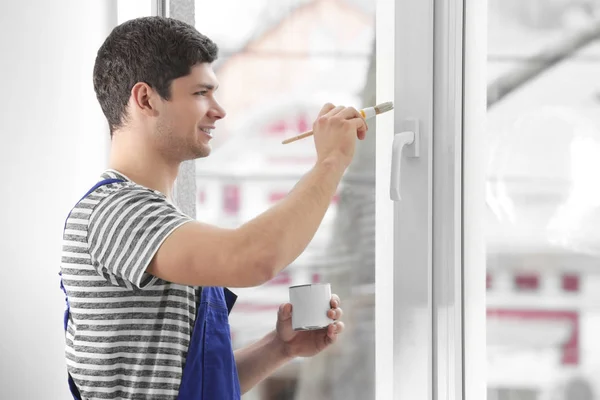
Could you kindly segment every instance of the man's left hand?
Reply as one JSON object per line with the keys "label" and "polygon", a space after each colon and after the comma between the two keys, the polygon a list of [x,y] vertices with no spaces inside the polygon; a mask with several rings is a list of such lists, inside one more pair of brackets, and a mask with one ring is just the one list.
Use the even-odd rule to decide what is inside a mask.
{"label": "man's left hand", "polygon": [[282,342],[285,355],[289,357],[310,357],[319,353],[337,341],[337,337],[344,329],[344,323],[340,321],[343,314],[340,304],[340,299],[337,295],[333,294],[330,303],[331,309],[327,311],[327,316],[335,321],[326,328],[318,330],[304,331],[294,331],[292,327],[292,305],[288,303],[281,305],[278,312],[278,318],[276,328],[277,338]]}

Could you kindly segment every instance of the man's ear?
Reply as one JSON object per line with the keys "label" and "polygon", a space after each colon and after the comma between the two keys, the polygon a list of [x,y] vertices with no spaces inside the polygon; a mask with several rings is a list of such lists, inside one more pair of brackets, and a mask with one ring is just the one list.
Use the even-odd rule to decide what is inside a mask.
{"label": "man's ear", "polygon": [[132,105],[142,113],[149,116],[156,116],[158,111],[158,102],[160,97],[158,93],[150,87],[147,83],[143,82],[137,82],[133,87],[131,91],[131,95]]}

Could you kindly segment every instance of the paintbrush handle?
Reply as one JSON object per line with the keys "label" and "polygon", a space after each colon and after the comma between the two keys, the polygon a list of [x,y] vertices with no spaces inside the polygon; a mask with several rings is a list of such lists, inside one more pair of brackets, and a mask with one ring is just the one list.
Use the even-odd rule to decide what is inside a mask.
{"label": "paintbrush handle", "polygon": [[[313,135],[313,131],[311,130],[298,135],[287,139],[283,141],[282,140],[282,144],[286,144],[294,142]],[[359,110],[359,112],[364,119],[368,119],[376,116],[377,113],[374,107],[370,107],[362,110]]]}
{"label": "paintbrush handle", "polygon": [[296,141],[313,135],[313,131],[311,130],[298,135],[287,139],[282,142],[282,144],[286,144],[291,143]]}

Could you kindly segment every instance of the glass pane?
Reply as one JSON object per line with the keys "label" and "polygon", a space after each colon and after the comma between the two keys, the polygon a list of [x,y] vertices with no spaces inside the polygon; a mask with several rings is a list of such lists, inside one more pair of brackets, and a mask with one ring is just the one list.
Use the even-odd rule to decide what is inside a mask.
{"label": "glass pane", "polygon": [[[314,164],[316,156],[311,138],[284,145],[282,140],[310,129],[322,105],[327,102],[360,108],[372,104],[375,98],[374,71],[374,2],[370,0],[336,1],[263,1],[224,0],[220,1],[196,1],[196,28],[216,41],[220,48],[220,57],[214,66],[220,85],[217,96],[228,113],[226,118],[217,124],[212,155],[197,161],[197,219],[224,227],[236,227],[254,217],[284,198],[297,182]],[[240,348],[257,340],[274,329],[279,305],[289,301],[288,286],[316,282],[329,282],[342,299],[346,330],[336,345],[313,359],[298,359],[282,368],[246,395],[243,399],[374,399],[374,139],[359,143],[357,155],[312,242],[299,258],[271,281],[257,288],[235,289],[239,297],[230,317],[234,348]]]}
{"label": "glass pane", "polygon": [[489,0],[488,61],[488,135],[491,144],[486,186],[487,220],[487,297],[488,399],[533,400],[590,400],[600,398],[597,375],[600,370],[600,347],[595,340],[600,322],[600,299],[594,290],[599,280],[597,270],[600,259],[600,96],[600,46],[597,42],[600,6],[597,1],[561,0]]}

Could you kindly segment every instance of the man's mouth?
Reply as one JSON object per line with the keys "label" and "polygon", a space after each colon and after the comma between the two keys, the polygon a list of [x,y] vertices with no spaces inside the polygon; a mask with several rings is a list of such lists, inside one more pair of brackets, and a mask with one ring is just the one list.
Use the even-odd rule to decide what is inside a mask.
{"label": "man's mouth", "polygon": [[212,138],[213,136],[212,132],[212,128],[200,128],[200,130],[206,134],[208,134],[206,135]]}

